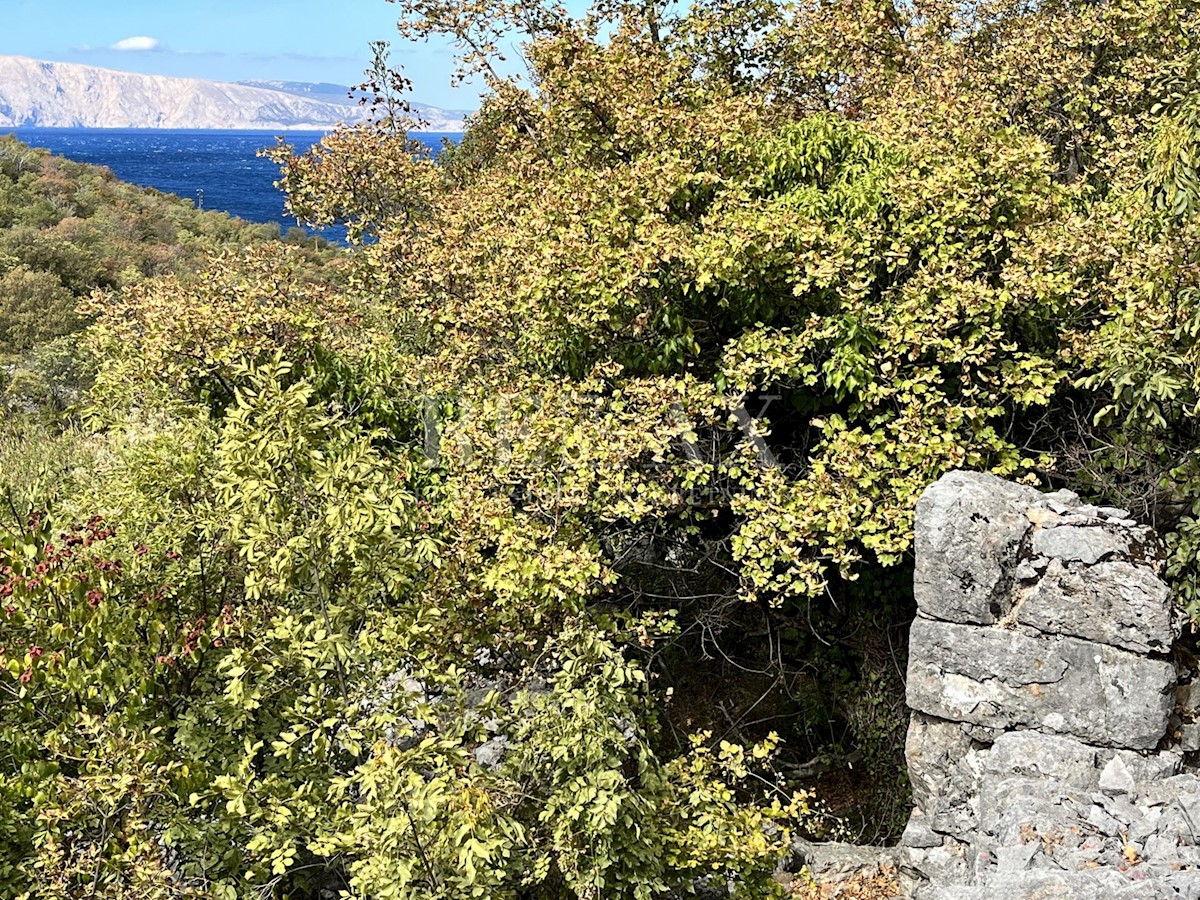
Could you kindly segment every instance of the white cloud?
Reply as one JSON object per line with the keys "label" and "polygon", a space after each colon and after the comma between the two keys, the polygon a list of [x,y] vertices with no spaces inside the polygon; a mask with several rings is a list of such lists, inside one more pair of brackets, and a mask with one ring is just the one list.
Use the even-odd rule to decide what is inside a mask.
{"label": "white cloud", "polygon": [[120,40],[113,44],[110,49],[121,51],[151,51],[160,48],[160,43],[156,38],[145,36],[132,36],[127,38]]}

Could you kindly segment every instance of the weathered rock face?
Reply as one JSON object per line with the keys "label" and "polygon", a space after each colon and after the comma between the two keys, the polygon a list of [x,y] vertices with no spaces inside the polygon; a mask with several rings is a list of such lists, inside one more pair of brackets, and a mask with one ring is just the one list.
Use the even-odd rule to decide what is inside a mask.
{"label": "weathered rock face", "polygon": [[[229,83],[125,72],[71,63],[51,62],[12,56],[0,56],[0,128],[41,127],[165,128],[183,129],[326,130],[341,122],[363,122],[369,111],[343,92],[323,94],[298,90],[306,86],[285,82]],[[414,104],[414,110],[428,124],[414,130],[459,132],[464,129],[464,113]]]}
{"label": "weathered rock face", "polygon": [[1167,661],[1149,658],[1105,644],[1041,632],[1031,628],[974,627],[918,618],[913,624],[910,640],[921,652],[910,657],[907,684],[907,703],[915,710],[949,720],[993,728],[1036,728],[1047,733],[1072,735],[1098,744],[1153,750],[1165,733],[1176,680],[1173,666]]}
{"label": "weathered rock face", "polygon": [[1037,490],[991,477],[957,472],[949,474],[922,495],[916,507],[918,526],[914,539],[916,558],[914,589],[920,612],[932,618],[955,623],[992,624],[1003,614],[1003,603],[1011,596],[1012,583],[1017,566],[1017,555],[1032,526],[1025,511],[1041,497]]}
{"label": "weathered rock face", "polygon": [[1200,898],[1200,778],[1184,769],[1185,752],[1199,749],[1198,729],[1172,716],[1177,705],[1193,708],[1190,684],[1177,689],[1178,675],[1169,655],[1179,630],[1155,537],[1120,510],[1086,505],[1066,491],[1048,495],[986,475],[953,472],[928,489],[916,509],[916,596],[919,612],[912,628],[907,692],[914,712],[906,744],[915,808],[901,845],[909,895],[920,900],[1032,900],[1036,898]]}

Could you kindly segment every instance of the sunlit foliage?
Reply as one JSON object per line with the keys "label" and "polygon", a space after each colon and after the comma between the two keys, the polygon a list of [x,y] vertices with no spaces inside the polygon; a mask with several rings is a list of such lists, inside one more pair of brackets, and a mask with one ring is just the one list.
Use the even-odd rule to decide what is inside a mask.
{"label": "sunlit foliage", "polygon": [[[403,36],[449,35],[490,90],[462,142],[435,157],[414,152],[391,99],[376,123],[333,134],[305,156],[274,150],[293,212],[312,223],[346,222],[356,246],[318,273],[292,248],[225,253],[181,277],[151,278],[84,306],[97,372],[83,435],[70,430],[51,442],[10,435],[0,448],[14,482],[0,540],[0,692],[0,876],[32,897],[214,897],[651,898],[726,883],[736,896],[769,897],[792,829],[820,826],[808,796],[786,772],[807,736],[804,714],[832,703],[881,795],[904,797],[891,770],[902,728],[888,629],[904,618],[914,502],[946,470],[968,467],[1126,502],[1167,532],[1180,595],[1195,614],[1200,478],[1194,452],[1198,405],[1194,4],[1153,0],[894,4],[721,0],[685,8],[602,2],[580,20],[552,3],[409,0],[398,5]],[[381,46],[375,75],[385,100],[404,78],[388,73]],[[517,45],[527,68],[511,79],[498,54]],[[88,278],[88,259],[65,254],[62,269]]]}

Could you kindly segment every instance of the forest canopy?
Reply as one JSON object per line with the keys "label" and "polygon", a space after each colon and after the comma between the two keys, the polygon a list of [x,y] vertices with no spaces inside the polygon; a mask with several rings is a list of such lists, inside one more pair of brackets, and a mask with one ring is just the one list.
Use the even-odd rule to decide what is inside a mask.
{"label": "forest canopy", "polygon": [[[1127,506],[1166,537],[1170,577],[1187,614],[1200,618],[1200,350],[1197,3],[1172,0],[939,2],[718,0],[688,7],[602,1],[580,18],[552,2],[401,0],[401,37],[449,36],[489,91],[461,142],[432,157],[406,138],[402,76],[377,54],[375,120],[331,135],[306,154],[274,150],[291,212],[311,224],[346,223],[355,245],[327,268],[279,243],[220,253],[189,274],[146,273],[92,294],[83,307],[95,382],[56,428],[23,423],[0,442],[0,693],[0,882],[32,898],[102,897],[639,898],[685,896],[718,883],[743,898],[781,895],[775,869],[794,834],[890,837],[903,817],[903,632],[911,616],[912,511],[922,489],[952,468],[982,470]],[[857,762],[859,819],[836,798],[845,761]],[[499,61],[509,46],[521,48],[522,76]]]}

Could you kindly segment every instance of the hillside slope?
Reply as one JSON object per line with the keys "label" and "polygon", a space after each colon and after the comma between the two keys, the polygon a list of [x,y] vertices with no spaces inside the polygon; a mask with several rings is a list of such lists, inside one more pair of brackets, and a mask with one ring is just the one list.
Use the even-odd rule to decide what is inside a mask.
{"label": "hillside slope", "polygon": [[[57,408],[74,387],[71,373],[77,353],[75,335],[89,320],[77,310],[81,301],[92,293],[124,289],[164,275],[187,282],[207,266],[211,254],[243,252],[247,248],[272,248],[281,238],[278,225],[249,223],[220,212],[195,209],[190,201],[119,181],[108,168],[82,164],[27,146],[9,136],[0,136],[0,421],[12,415],[14,409]],[[336,249],[297,230],[287,236],[291,253],[302,267],[316,271],[338,256]]]}

